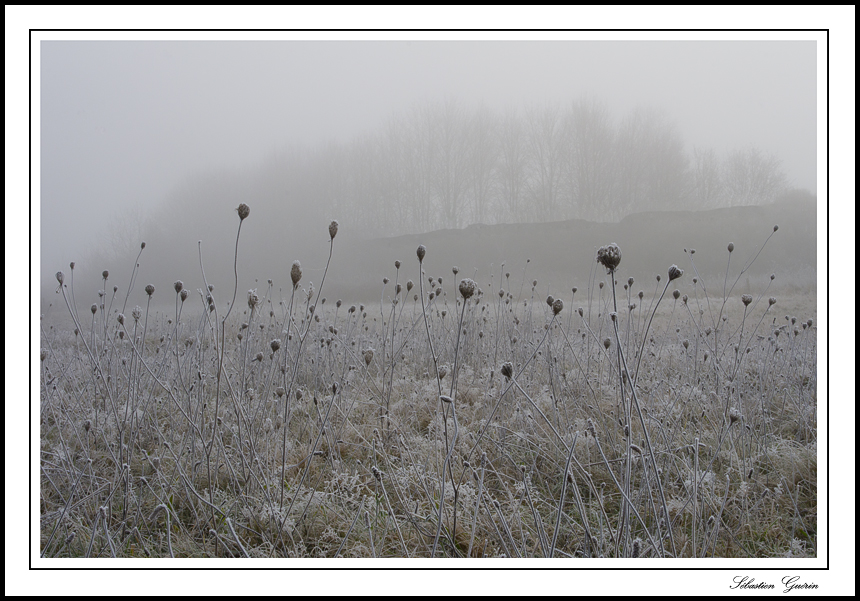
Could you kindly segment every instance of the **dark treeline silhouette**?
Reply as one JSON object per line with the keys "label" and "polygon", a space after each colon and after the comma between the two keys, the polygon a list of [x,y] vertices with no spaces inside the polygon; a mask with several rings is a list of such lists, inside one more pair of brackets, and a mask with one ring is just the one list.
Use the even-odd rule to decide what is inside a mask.
{"label": "dark treeline silhouette", "polygon": [[463,227],[473,224],[541,222],[575,219],[616,221],[633,212],[660,210],[685,210],[768,203],[788,188],[779,159],[752,146],[721,157],[712,149],[687,148],[678,130],[665,114],[650,108],[637,108],[616,123],[604,102],[583,97],[567,105],[540,105],[498,113],[483,105],[470,109],[455,101],[422,105],[405,114],[392,116],[384,126],[344,144],[333,144],[310,151],[291,151],[274,164],[271,179],[284,185],[281,194],[327,209],[358,225],[368,237]]}
{"label": "dark treeline silhouette", "polygon": [[[208,277],[225,286],[232,275],[236,219],[229,215],[241,201],[250,204],[252,213],[239,256],[239,272],[264,278],[284,275],[293,259],[302,260],[310,277],[324,266],[329,220],[341,220],[343,242],[466,227],[473,224],[554,222],[575,219],[597,222],[617,222],[629,215],[648,211],[697,210],[770,203],[787,193],[788,181],[778,158],[751,146],[722,156],[712,149],[688,148],[669,116],[651,108],[638,108],[616,120],[602,101],[584,97],[565,105],[546,104],[495,112],[486,106],[467,107],[455,100],[419,105],[406,113],[392,115],[382,126],[342,143],[331,142],[317,147],[285,147],[272,153],[264,164],[243,169],[223,169],[189,176],[155,212],[123,215],[102,239],[93,240],[91,257],[68,257],[93,274],[89,287],[99,286],[102,269],[131,273],[142,240],[149,245],[141,259],[140,277],[196,281],[201,275],[197,241],[202,241],[202,255]],[[51,277],[62,265],[43,269],[44,286],[57,286]]]}
{"label": "dark treeline silhouette", "polygon": [[[347,221],[367,238],[463,227],[474,224],[546,222],[573,219],[614,222],[632,213],[659,210],[695,210],[769,203],[788,189],[788,180],[777,157],[752,146],[720,157],[714,149],[687,148],[677,128],[665,114],[652,108],[637,108],[616,122],[603,102],[585,96],[565,106],[548,104],[496,112],[484,105],[469,108],[454,100],[417,106],[405,114],[392,115],[384,125],[344,143],[331,143],[315,148],[293,148],[276,153],[257,173],[234,176],[228,186],[244,192],[234,199],[285,207],[284,217],[296,225],[298,234],[305,229],[299,221],[309,207]],[[207,191],[215,182],[198,181],[185,187],[170,204],[188,204],[192,211],[208,206]]]}

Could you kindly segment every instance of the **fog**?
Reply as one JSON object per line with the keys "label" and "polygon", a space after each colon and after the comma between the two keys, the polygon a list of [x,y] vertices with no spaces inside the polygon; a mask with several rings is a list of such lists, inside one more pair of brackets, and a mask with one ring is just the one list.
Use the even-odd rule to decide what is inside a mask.
{"label": "fog", "polygon": [[794,189],[816,194],[816,42],[667,42],[477,42],[326,42],[321,41],[229,42],[43,41],[40,45],[40,89],[41,279],[44,291],[57,286],[53,274],[75,260],[88,288],[97,289],[103,268],[128,278],[142,240],[150,244],[140,263],[167,281],[199,278],[198,239],[213,270],[229,280],[238,202],[247,202],[258,222],[247,270],[266,260],[256,278],[277,277],[272,265],[307,257],[321,268],[327,249],[326,224],[337,217],[346,239],[378,238],[486,223],[542,222],[575,219],[611,222],[640,211],[709,209],[771,202]]}

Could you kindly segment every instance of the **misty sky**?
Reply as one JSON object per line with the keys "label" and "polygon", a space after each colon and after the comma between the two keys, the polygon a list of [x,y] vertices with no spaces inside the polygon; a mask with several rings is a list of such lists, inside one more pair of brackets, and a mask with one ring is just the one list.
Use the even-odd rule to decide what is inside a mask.
{"label": "misty sky", "polygon": [[43,266],[61,266],[81,257],[115,217],[130,210],[142,214],[160,203],[186,177],[215,170],[244,171],[255,167],[279,149],[345,141],[379,127],[394,112],[404,112],[424,101],[455,99],[471,107],[483,103],[494,110],[546,102],[565,104],[585,93],[606,102],[616,122],[637,105],[648,105],[665,111],[688,144],[725,152],[753,144],[778,155],[792,184],[816,192],[816,43],[811,41],[771,42],[462,41],[458,42],[307,41],[233,42],[42,41],[40,62],[41,222]]}

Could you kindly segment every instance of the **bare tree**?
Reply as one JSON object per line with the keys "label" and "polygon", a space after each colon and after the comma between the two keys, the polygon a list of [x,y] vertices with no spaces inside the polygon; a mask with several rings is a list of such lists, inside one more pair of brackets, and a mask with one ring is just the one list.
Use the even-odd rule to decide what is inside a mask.
{"label": "bare tree", "polygon": [[713,148],[701,149],[693,147],[693,176],[694,180],[692,194],[692,199],[696,208],[701,209],[718,207],[723,199],[724,189],[720,171],[721,167],[719,158]]}
{"label": "bare tree", "polygon": [[572,103],[567,122],[569,149],[565,173],[570,204],[570,215],[580,218],[597,218],[603,208],[610,204],[614,177],[613,148],[615,133],[605,103],[584,97]]}
{"label": "bare tree", "polygon": [[526,185],[527,149],[524,129],[521,121],[515,110],[509,109],[505,114],[500,122],[499,143],[499,159],[496,178],[499,184],[502,211],[507,221],[516,222],[522,219],[522,209],[523,195]]}
{"label": "bare tree", "polygon": [[559,190],[563,168],[564,135],[560,108],[556,105],[546,105],[541,108],[526,108],[526,122],[528,146],[531,160],[531,176],[528,181],[530,194],[537,218],[542,221],[549,221],[559,219]]}
{"label": "bare tree", "polygon": [[746,205],[769,203],[787,190],[788,186],[787,178],[781,166],[781,160],[771,153],[765,153],[754,146],[733,152],[726,160],[724,164],[723,175],[728,201],[731,206]]}
{"label": "bare tree", "polygon": [[472,113],[468,126],[469,193],[472,209],[470,218],[472,222],[483,223],[487,221],[487,213],[495,186],[494,176],[498,153],[496,121],[491,112],[485,106],[481,106]]}

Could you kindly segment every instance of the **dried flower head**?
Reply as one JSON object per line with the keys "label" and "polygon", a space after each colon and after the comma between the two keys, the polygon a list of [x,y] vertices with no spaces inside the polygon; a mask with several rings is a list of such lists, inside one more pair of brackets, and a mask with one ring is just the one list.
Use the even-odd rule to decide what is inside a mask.
{"label": "dried flower head", "polygon": [[672,294],[674,299],[677,300],[680,296],[680,291],[677,289],[675,289]]}
{"label": "dried flower head", "polygon": [[727,248],[729,253],[732,253],[734,249],[734,245],[733,243],[729,243]]}
{"label": "dried flower head", "polygon": [[178,294],[183,290],[184,286],[183,282],[181,280],[177,280],[174,284],[174,288],[177,294]]}
{"label": "dried flower head", "polygon": [[419,245],[416,252],[417,252],[417,258],[418,256],[419,263],[423,262],[423,258],[425,257],[426,253],[426,247],[423,245]]}
{"label": "dried flower head", "polygon": [[508,379],[512,378],[513,374],[513,367],[511,362],[504,362],[501,367],[501,374]]}
{"label": "dried flower head", "polygon": [[236,210],[237,210],[239,218],[240,218],[240,222],[247,218],[249,216],[250,210],[249,206],[244,203],[240,203]]}
{"label": "dried flower head", "polygon": [[621,259],[621,252],[619,247],[614,242],[598,249],[597,258],[597,262],[604,266],[607,270],[607,272],[612,272],[619,266]]}
{"label": "dried flower head", "polygon": [[683,274],[683,270],[679,268],[673,264],[668,271],[669,280],[671,281],[680,278]]}
{"label": "dried flower head", "polygon": [[295,289],[298,285],[299,281],[301,280],[302,274],[302,270],[300,262],[297,260],[292,263],[290,274],[292,283]]}
{"label": "dried flower head", "polygon": [[104,270],[102,273],[102,276],[105,281],[107,279],[109,275],[109,271],[108,270]]}
{"label": "dried flower head", "polygon": [[180,293],[180,301],[184,303],[187,298],[189,293],[187,289],[183,289]]}
{"label": "dried flower head", "polygon": [[64,279],[64,275],[62,271],[58,271],[56,274],[56,278],[59,283],[59,284],[63,284]]}
{"label": "dried flower head", "polygon": [[124,316],[121,312],[117,317],[117,321],[122,325],[124,322]]}
{"label": "dried flower head", "polygon": [[153,292],[154,294],[155,289],[154,285],[150,284],[149,284],[145,287],[145,291],[148,296],[152,296]]}
{"label": "dried flower head", "polygon": [[270,346],[272,350],[273,353],[279,350],[279,349],[281,345],[281,340],[276,338],[277,339],[273,339],[270,343]]}
{"label": "dried flower head", "polygon": [[468,299],[474,295],[477,289],[477,284],[472,279],[466,278],[461,280],[459,284],[459,290],[464,299]]}
{"label": "dried flower head", "polygon": [[98,307],[96,304],[92,304],[91,307],[91,311],[94,316],[97,311],[98,309]]}
{"label": "dried flower head", "polygon": [[558,315],[563,309],[563,303],[562,299],[555,299],[552,305],[553,314]]}
{"label": "dried flower head", "polygon": [[769,301],[769,306],[776,304],[777,300],[775,297],[770,297],[768,303]]}
{"label": "dried flower head", "polygon": [[732,407],[729,411],[729,417],[730,425],[734,424],[742,418],[741,414],[737,408]]}
{"label": "dried flower head", "polygon": [[453,399],[449,396],[445,395],[441,395],[439,399],[445,403],[453,403]]}
{"label": "dried flower head", "polygon": [[547,299],[546,297],[546,302],[548,306],[552,307],[554,300],[555,300],[553,296],[552,295],[548,295]]}
{"label": "dried flower head", "polygon": [[744,305],[747,306],[753,301],[753,297],[752,296],[748,294],[743,294],[745,295],[742,295],[741,299]]}
{"label": "dried flower head", "polygon": [[607,349],[608,350],[610,348],[611,344],[611,339],[607,337],[607,338],[604,339],[603,344],[606,350]]}
{"label": "dried flower head", "polygon": [[337,220],[332,220],[328,228],[329,233],[332,240],[334,239],[338,231],[339,224]]}
{"label": "dried flower head", "polygon": [[132,310],[132,316],[135,321],[139,320],[142,314],[142,310],[140,306],[135,306]]}

